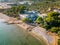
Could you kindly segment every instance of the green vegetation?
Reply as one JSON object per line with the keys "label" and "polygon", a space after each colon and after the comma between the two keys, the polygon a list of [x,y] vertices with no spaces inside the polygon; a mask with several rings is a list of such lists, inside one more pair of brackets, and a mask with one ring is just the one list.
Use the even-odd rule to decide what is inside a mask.
{"label": "green vegetation", "polygon": [[52,27],[50,31],[58,33],[59,36],[60,34],[60,27]]}
{"label": "green vegetation", "polygon": [[17,17],[18,18],[19,17],[19,13],[24,13],[23,9],[24,10],[27,8],[24,6],[13,6],[13,7],[8,10],[8,9],[4,11],[4,14],[6,14],[11,17]]}
{"label": "green vegetation", "polygon": [[[49,7],[50,8],[59,8],[60,6],[60,1],[58,0],[59,1],[53,0],[44,0],[46,1],[42,0],[44,1],[40,0],[37,2],[35,2],[31,5],[27,5],[29,4],[23,5],[15,6],[10,9],[5,11],[4,13],[8,15],[9,16],[18,18],[19,17],[19,13],[24,13],[25,8],[27,10],[37,10],[41,13],[46,12],[49,12],[47,11]],[[51,12],[46,15],[48,16],[44,18],[38,17],[37,16],[36,23],[37,23],[43,27],[53,32],[54,32],[58,33],[60,30],[60,24],[59,26],[60,22],[60,17],[59,16],[60,14],[57,12]],[[31,23],[33,21],[30,19],[26,18],[22,21],[24,22],[28,22],[27,21]],[[39,1],[40,1],[40,2],[39,3]]]}
{"label": "green vegetation", "polygon": [[[27,5],[29,4],[23,5],[15,6],[8,10],[4,11],[4,13],[11,17],[19,18],[19,13],[24,13],[25,8],[27,10],[36,10],[41,13],[45,13],[50,12],[48,10],[50,7],[52,9],[50,13],[48,13],[46,17],[45,18],[37,17],[35,21],[38,25],[44,28],[45,28],[50,31],[56,33],[60,36],[60,13],[56,12],[52,12],[54,8],[60,8],[60,0],[40,0],[36,2],[36,0],[32,0],[35,2],[31,5]],[[28,23],[26,22],[32,23],[33,22],[32,19],[28,18],[24,18],[23,21],[24,22],[25,22]],[[60,40],[59,38],[58,45],[60,45]]]}
{"label": "green vegetation", "polygon": [[44,22],[43,18],[38,16],[35,22],[40,26],[44,27]]}
{"label": "green vegetation", "polygon": [[60,28],[60,16],[59,18],[60,14],[60,13],[56,12],[50,12],[50,14],[49,12],[45,18],[38,17],[36,20],[36,24],[37,23],[48,30],[52,32],[54,32],[58,34],[59,34]]}
{"label": "green vegetation", "polygon": [[43,0],[45,1],[40,0],[42,1],[35,2],[31,5],[26,5],[28,9],[29,7],[29,10],[36,10],[40,12],[41,13],[48,12],[48,8],[60,8],[60,1],[53,1],[45,0],[47,1]]}
{"label": "green vegetation", "polygon": [[60,45],[60,38],[58,41],[58,45]]}
{"label": "green vegetation", "polygon": [[[60,29],[60,24],[59,26],[60,22],[59,23],[60,18],[59,17],[60,13],[56,12],[51,12],[49,13],[48,13],[46,18],[45,19],[45,20],[48,25],[48,29],[53,29],[53,30],[50,31],[53,31],[54,29],[54,33],[55,31],[56,30],[60,30],[59,27]],[[55,27],[56,27],[57,28],[55,28]],[[56,32],[57,32],[58,31],[56,31]]]}
{"label": "green vegetation", "polygon": [[15,6],[10,9],[6,11],[4,11],[4,13],[10,16],[17,17],[19,17],[18,13],[19,15],[19,11],[21,13],[25,13],[23,11],[24,9],[31,10],[36,10],[40,12],[40,13],[44,13],[48,12],[48,8],[60,8],[60,1],[58,0],[39,0],[38,2],[35,0],[31,0],[29,1],[33,1],[35,2],[31,5],[25,4],[27,5],[20,5],[15,7]]}
{"label": "green vegetation", "polygon": [[28,23],[29,22],[30,23],[34,22],[29,18],[25,18],[21,21]]}
{"label": "green vegetation", "polygon": [[43,22],[43,21],[42,17],[37,17],[36,22],[39,24]]}
{"label": "green vegetation", "polygon": [[51,33],[52,32],[58,33],[60,30],[60,21],[59,23],[60,19],[59,17],[60,13],[56,12],[51,12],[49,13],[48,13],[46,18],[45,19],[47,20],[45,20],[48,26],[47,28],[50,29]]}
{"label": "green vegetation", "polygon": [[[49,12],[45,18],[38,17],[36,20],[36,24],[37,22],[40,26],[45,28],[50,31],[54,33],[57,33],[60,38],[60,17],[59,18],[60,14],[60,13],[56,12],[50,12],[50,14]],[[58,41],[58,45],[60,45],[60,39]]]}
{"label": "green vegetation", "polygon": [[60,38],[60,30],[58,33],[58,34]]}

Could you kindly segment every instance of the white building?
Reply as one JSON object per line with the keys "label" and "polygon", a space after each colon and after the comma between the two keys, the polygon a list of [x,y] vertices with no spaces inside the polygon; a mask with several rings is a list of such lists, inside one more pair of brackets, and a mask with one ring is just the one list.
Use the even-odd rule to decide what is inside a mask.
{"label": "white building", "polygon": [[59,12],[60,14],[60,9],[54,9],[54,12]]}
{"label": "white building", "polygon": [[12,7],[6,4],[8,3],[0,3],[0,9],[7,9]]}
{"label": "white building", "polygon": [[31,18],[29,17],[33,18],[37,16],[38,16],[36,11],[25,11],[25,13],[23,14],[19,14],[21,19],[27,18]]}
{"label": "white building", "polygon": [[0,0],[0,2],[16,2],[18,0]]}
{"label": "white building", "polygon": [[22,4],[27,4],[31,5],[33,2],[34,1],[22,1],[17,3]]}
{"label": "white building", "polygon": [[50,8],[46,11],[50,12],[49,11],[59,12],[60,14],[60,8]]}
{"label": "white building", "polygon": [[21,20],[24,20],[22,19],[26,18],[27,14],[19,14]]}
{"label": "white building", "polygon": [[38,16],[42,17],[42,18],[46,16],[48,15],[45,13],[41,13],[43,14],[38,13]]}
{"label": "white building", "polygon": [[27,18],[28,16],[28,18],[32,17],[32,19],[37,16],[39,16],[43,18],[44,17],[48,15],[44,13],[42,14],[41,14],[36,11],[26,11],[25,14],[19,14],[21,19]]}

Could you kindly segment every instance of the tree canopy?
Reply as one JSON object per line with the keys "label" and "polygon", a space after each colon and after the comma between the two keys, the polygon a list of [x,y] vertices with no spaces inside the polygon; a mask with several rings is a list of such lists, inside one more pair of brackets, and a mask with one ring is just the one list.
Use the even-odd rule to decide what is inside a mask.
{"label": "tree canopy", "polygon": [[59,30],[60,32],[60,17],[59,19],[60,13],[56,12],[51,12],[49,13],[48,13],[46,18],[45,19],[46,22],[48,26],[48,29],[50,29],[50,31],[58,33]]}
{"label": "tree canopy", "polygon": [[3,12],[9,16],[14,17],[19,17],[19,13],[24,13],[24,11],[26,8],[26,7],[21,5],[19,6],[14,6],[12,7],[8,10],[7,10]]}

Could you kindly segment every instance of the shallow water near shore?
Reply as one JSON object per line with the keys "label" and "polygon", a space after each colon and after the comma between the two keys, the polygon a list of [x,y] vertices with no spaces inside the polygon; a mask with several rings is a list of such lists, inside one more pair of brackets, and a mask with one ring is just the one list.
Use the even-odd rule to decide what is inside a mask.
{"label": "shallow water near shore", "polygon": [[0,45],[45,45],[41,43],[43,42],[37,40],[37,39],[32,36],[22,28],[21,28],[18,26],[13,24],[9,25],[8,24],[3,22],[3,21],[0,20]]}

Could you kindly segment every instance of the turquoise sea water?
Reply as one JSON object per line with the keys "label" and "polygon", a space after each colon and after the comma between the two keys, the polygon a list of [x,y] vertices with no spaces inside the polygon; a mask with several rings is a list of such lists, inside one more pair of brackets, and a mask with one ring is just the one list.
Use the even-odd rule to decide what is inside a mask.
{"label": "turquoise sea water", "polygon": [[35,38],[32,36],[27,32],[23,29],[19,27],[18,26],[13,24],[9,25],[5,23],[4,24],[1,20],[0,23],[0,45],[44,45],[40,42],[42,41],[39,41]]}

